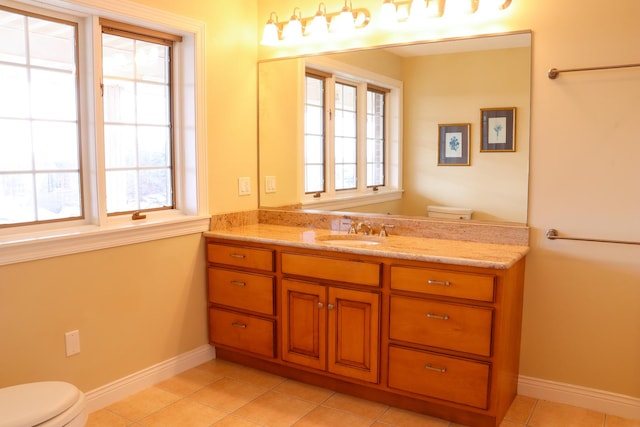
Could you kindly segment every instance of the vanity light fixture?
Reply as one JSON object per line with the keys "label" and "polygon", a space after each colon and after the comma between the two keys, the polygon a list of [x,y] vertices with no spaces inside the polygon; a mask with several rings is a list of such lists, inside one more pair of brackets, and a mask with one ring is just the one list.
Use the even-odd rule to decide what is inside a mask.
{"label": "vanity light fixture", "polygon": [[394,26],[398,21],[396,5],[393,0],[384,0],[379,15],[379,26],[385,28],[389,28]]}
{"label": "vanity light fixture", "polygon": [[264,27],[261,42],[262,45],[267,45],[271,46],[277,44],[279,40],[278,18],[275,12],[271,12],[269,19]]}
{"label": "vanity light fixture", "polygon": [[262,45],[273,46],[282,41],[289,42],[296,42],[306,38],[315,39],[329,37],[329,33],[344,34],[366,27],[371,19],[369,11],[363,8],[353,9],[350,0],[345,0],[344,6],[339,12],[327,13],[325,3],[320,3],[314,17],[302,17],[300,9],[296,6],[290,21],[278,22],[276,13],[272,12],[263,30]]}
{"label": "vanity light fixture", "polygon": [[307,24],[305,34],[314,37],[320,37],[325,36],[328,32],[328,22],[326,16],[326,7],[324,3],[320,3],[317,11],[310,24]]}
{"label": "vanity light fixture", "polygon": [[297,6],[294,10],[290,20],[284,27],[282,34],[284,40],[290,41],[301,40],[303,37],[303,31],[301,19],[301,11]]}

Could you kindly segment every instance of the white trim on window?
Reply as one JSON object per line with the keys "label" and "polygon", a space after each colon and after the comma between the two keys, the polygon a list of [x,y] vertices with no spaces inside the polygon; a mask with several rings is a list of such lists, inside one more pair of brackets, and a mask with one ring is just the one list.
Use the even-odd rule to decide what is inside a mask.
{"label": "white trim on window", "polygon": [[[132,221],[130,217],[107,217],[98,206],[102,202],[96,198],[97,187],[89,189],[90,200],[85,200],[86,212],[84,221],[62,222],[32,226],[0,229],[0,265],[70,254],[207,231],[210,226],[210,216],[208,212],[206,176],[205,24],[199,21],[125,0],[18,0],[12,3],[17,7],[32,6],[78,17],[85,20],[85,35],[92,32],[98,16],[181,35],[183,39],[178,48],[183,59],[182,66],[174,80],[176,87],[176,127],[181,130],[175,139],[180,140],[176,154],[176,203],[180,210],[146,212],[147,219]],[[84,150],[84,179],[96,172],[87,170],[99,168],[101,153],[94,148],[100,143],[90,130],[88,137],[90,150]],[[97,105],[91,98],[99,89],[99,82],[85,80],[80,89],[90,92],[80,100],[89,104],[85,110],[92,114]],[[100,178],[90,177],[86,184],[91,187],[97,184]],[[93,121],[85,116],[85,121]],[[83,54],[92,54],[84,50]]]}

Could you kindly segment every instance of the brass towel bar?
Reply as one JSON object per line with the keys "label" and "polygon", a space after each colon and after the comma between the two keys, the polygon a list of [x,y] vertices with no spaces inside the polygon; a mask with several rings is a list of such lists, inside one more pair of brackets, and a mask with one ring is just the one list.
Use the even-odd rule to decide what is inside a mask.
{"label": "brass towel bar", "polygon": [[610,69],[627,68],[636,67],[640,67],[640,62],[635,64],[628,64],[607,66],[591,67],[584,68],[564,69],[562,70],[554,68],[550,69],[547,74],[549,79],[556,79],[560,73],[568,72],[585,71],[601,70]]}
{"label": "brass towel bar", "polygon": [[585,238],[567,237],[563,237],[558,235],[558,231],[554,229],[548,229],[546,233],[546,237],[551,240],[556,240],[558,239],[563,240],[567,240],[588,241],[593,242],[614,243],[621,244],[640,245],[640,242],[630,241],[601,239]]}

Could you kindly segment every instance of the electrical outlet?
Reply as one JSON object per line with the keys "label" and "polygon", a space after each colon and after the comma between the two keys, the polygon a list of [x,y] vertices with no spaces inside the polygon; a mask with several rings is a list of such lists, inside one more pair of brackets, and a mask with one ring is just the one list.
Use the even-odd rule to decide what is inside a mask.
{"label": "electrical outlet", "polygon": [[80,339],[78,330],[75,330],[65,333],[65,340],[66,356],[68,357],[80,353]]}
{"label": "electrical outlet", "polygon": [[239,177],[238,180],[238,194],[241,196],[246,195],[250,195],[251,193],[250,181],[250,177]]}
{"label": "electrical outlet", "polygon": [[266,176],[265,179],[265,192],[268,193],[275,193],[276,191],[276,177],[274,176]]}

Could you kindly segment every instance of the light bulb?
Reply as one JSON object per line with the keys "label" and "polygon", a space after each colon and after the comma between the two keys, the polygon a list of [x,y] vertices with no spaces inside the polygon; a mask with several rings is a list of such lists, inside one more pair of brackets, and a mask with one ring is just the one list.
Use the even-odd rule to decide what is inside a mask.
{"label": "light bulb", "polygon": [[[277,20],[277,16],[273,11],[270,17],[264,28],[262,37],[261,42],[262,45],[272,46],[278,43],[279,39],[278,34],[278,28],[276,24]],[[275,15],[275,21],[272,19]]]}
{"label": "light bulb", "polygon": [[396,6],[393,2],[393,0],[384,0],[384,1],[380,10],[379,19],[379,23],[380,27],[387,28],[392,27],[397,23]]}

